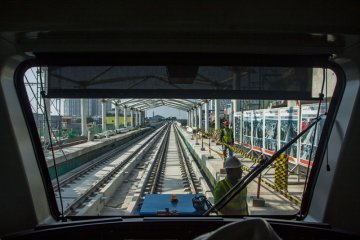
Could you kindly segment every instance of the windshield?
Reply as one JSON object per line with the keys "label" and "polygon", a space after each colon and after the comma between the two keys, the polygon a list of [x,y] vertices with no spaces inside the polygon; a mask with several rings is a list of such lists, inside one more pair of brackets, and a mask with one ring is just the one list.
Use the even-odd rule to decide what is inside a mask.
{"label": "windshield", "polygon": [[[337,81],[335,73],[331,69],[316,68],[236,67],[226,67],[201,66],[196,68],[186,67],[137,66],[117,67],[49,67],[30,67],[23,77],[23,83],[32,115],[35,139],[41,143],[44,159],[48,176],[51,180],[51,185],[59,211],[65,216],[200,216],[218,202],[263,159],[269,159],[319,117],[319,121],[284,151],[282,155],[266,167],[225,205],[209,215],[293,215],[299,212],[304,191],[315,157]],[[130,99],[130,93],[138,97]],[[190,95],[200,98],[186,98]]]}

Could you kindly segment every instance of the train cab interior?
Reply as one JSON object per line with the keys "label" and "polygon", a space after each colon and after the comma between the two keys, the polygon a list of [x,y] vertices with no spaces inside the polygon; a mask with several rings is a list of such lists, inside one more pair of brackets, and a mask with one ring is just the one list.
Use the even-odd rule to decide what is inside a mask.
{"label": "train cab interior", "polygon": [[[360,3],[354,0],[342,1],[162,1],[44,1],[5,0],[0,3],[0,150],[1,155],[0,180],[0,239],[264,239],[360,239],[360,181],[358,177],[360,169],[357,146],[360,136]],[[310,152],[310,159],[303,166],[306,176],[304,191],[299,195],[300,203],[291,214],[265,214],[252,212],[248,215],[222,215],[210,210],[220,210],[230,199],[223,199],[197,216],[157,215],[94,215],[75,216],[64,214],[64,206],[57,201],[58,194],[51,184],[56,180],[48,168],[33,113],[35,97],[29,97],[29,74],[40,71],[41,88],[38,93],[44,98],[143,99],[134,101],[132,106],[148,106],[153,102],[161,102],[185,111],[189,102],[198,104],[210,99],[240,99],[246,103],[256,100],[263,105],[267,102],[281,100],[296,105],[301,101],[316,107],[317,114],[307,128],[319,129],[316,147],[303,148],[299,139],[306,133],[299,120],[296,138],[280,145],[281,129],[276,130],[279,134],[279,147],[256,166],[252,165],[243,181],[233,187],[233,193],[242,190],[282,153],[295,151],[300,157],[301,151]],[[245,138],[240,138],[237,145],[246,144]],[[234,115],[245,119],[245,111]],[[265,83],[258,80],[265,73]],[[287,150],[294,143],[298,145]]]}

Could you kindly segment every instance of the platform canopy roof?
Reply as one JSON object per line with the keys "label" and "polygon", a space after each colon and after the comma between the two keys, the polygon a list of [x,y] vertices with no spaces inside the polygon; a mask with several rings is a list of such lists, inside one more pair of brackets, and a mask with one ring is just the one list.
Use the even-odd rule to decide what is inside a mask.
{"label": "platform canopy roof", "polygon": [[122,100],[116,99],[107,99],[116,105],[120,107],[124,107],[141,111],[151,110],[152,109],[163,106],[171,107],[176,109],[184,111],[188,111],[199,105],[206,101],[206,99],[120,99]]}

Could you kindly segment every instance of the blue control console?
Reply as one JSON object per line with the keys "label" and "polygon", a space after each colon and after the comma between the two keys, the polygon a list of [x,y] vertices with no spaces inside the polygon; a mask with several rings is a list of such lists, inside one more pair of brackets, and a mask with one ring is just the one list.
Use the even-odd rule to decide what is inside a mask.
{"label": "blue control console", "polygon": [[207,200],[203,194],[149,194],[144,196],[145,198],[140,210],[140,215],[143,216],[200,216],[204,211],[208,209]]}

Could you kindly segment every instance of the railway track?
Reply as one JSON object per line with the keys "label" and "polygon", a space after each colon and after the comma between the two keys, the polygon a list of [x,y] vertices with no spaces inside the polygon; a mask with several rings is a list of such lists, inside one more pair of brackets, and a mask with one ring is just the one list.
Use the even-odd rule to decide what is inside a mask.
{"label": "railway track", "polygon": [[58,191],[58,187],[62,188],[63,187],[70,183],[79,177],[80,177],[95,168],[100,167],[107,164],[107,162],[112,160],[115,157],[123,153],[134,144],[136,143],[145,137],[151,134],[153,132],[148,132],[143,135],[141,135],[118,147],[102,155],[75,169],[60,177],[59,178],[59,185],[58,185],[56,180],[53,180],[52,183],[54,191]]}
{"label": "railway track", "polygon": [[[117,215],[135,215],[139,214],[139,208],[147,194],[193,194],[209,192],[210,191],[205,181],[195,163],[192,159],[180,137],[179,132],[175,124],[169,125],[167,130],[161,140],[157,145],[157,149],[153,154],[146,157],[142,165],[140,165],[137,171],[133,173],[133,177],[128,180],[134,184],[127,185],[126,189],[120,189],[121,194],[117,197],[114,197],[107,205],[101,215]],[[127,201],[124,195],[131,196]],[[202,178],[202,182],[198,181]],[[204,192],[202,186],[204,186]]]}
{"label": "railway track", "polygon": [[[203,193],[203,185],[198,179],[203,177],[199,176],[200,171],[197,168],[180,137],[179,132],[175,124],[166,124],[161,128],[154,132],[136,139],[94,160],[86,166],[81,169],[70,176],[61,180],[60,186],[65,215],[129,215],[136,214],[138,206],[143,200],[146,194],[191,194]],[[60,199],[58,191],[55,192],[59,207]]]}
{"label": "railway track", "polygon": [[191,193],[195,194],[201,192],[201,188],[196,175],[195,175],[191,165],[190,160],[187,155],[177,129],[175,125],[171,125],[168,130],[164,142],[159,151],[158,157],[154,163],[154,167],[152,172],[152,176],[147,183],[148,187],[147,186],[148,191],[144,191],[143,195],[148,194],[182,194]]}
{"label": "railway track", "polygon": [[[146,153],[151,147],[155,140],[159,138],[166,127],[162,127],[154,132],[142,137],[142,140],[132,141],[120,148],[112,151],[94,160],[87,166],[68,177],[63,179],[60,183],[61,195],[64,211],[64,215],[71,215],[76,214],[78,209],[91,200],[91,197],[101,190],[109,182],[118,175],[121,174],[125,175],[127,174],[126,170],[131,170],[131,166]],[[58,191],[55,191],[56,198],[59,206],[60,206],[60,197]]]}

